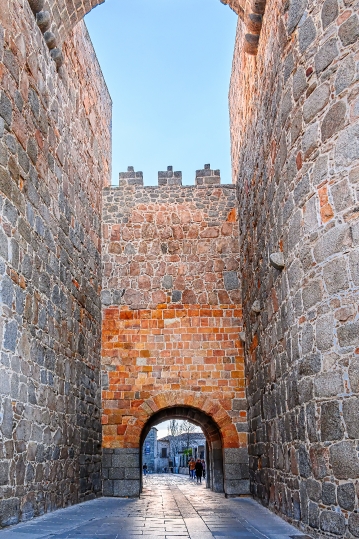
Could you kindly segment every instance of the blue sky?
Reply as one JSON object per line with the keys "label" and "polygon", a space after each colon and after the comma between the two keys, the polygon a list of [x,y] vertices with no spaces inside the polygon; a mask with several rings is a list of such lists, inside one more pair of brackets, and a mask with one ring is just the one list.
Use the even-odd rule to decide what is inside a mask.
{"label": "blue sky", "polygon": [[201,169],[205,163],[210,163],[213,168],[221,168],[222,183],[231,183],[228,105],[228,92],[237,16],[218,0],[106,0],[104,4],[94,9],[85,19],[113,101],[113,163],[112,184],[118,184],[118,174],[130,165],[144,172],[144,180],[147,185],[157,185],[157,172],[171,165],[177,170],[183,171],[183,184],[194,184],[195,169]]}

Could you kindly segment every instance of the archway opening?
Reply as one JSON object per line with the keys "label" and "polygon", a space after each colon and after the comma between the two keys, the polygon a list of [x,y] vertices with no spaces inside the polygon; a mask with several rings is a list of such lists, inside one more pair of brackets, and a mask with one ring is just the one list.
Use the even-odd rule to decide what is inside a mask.
{"label": "archway opening", "polygon": [[[206,475],[206,486],[215,492],[224,493],[224,472],[223,457],[224,459],[222,436],[219,428],[211,416],[200,410],[189,406],[172,406],[159,411],[151,416],[142,429],[140,440],[140,450],[139,454],[140,460],[140,471],[143,467],[144,443],[152,428],[166,421],[173,420],[182,420],[187,421],[201,428],[206,440],[205,447]],[[143,476],[141,473],[141,480],[140,489],[142,492],[143,484]]]}

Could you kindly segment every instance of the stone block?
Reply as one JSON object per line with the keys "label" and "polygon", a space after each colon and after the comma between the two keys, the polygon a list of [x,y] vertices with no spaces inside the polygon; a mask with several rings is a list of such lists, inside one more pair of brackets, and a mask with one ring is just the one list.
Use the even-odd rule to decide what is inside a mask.
{"label": "stone block", "polygon": [[16,321],[14,320],[10,320],[12,321],[8,321],[5,325],[5,328],[3,344],[5,349],[10,351],[15,352],[18,335],[18,325]]}
{"label": "stone block", "polygon": [[301,19],[306,9],[307,5],[307,0],[291,0],[290,2],[289,9],[287,27],[289,35],[294,31]]}
{"label": "stone block", "polygon": [[125,472],[126,468],[118,468],[111,467],[108,471],[108,476],[110,480],[121,479],[125,479]]}
{"label": "stone block", "polygon": [[314,59],[316,72],[320,73],[326,69],[333,61],[337,57],[339,53],[338,44],[336,38],[331,38],[322,45],[319,50]]}
{"label": "stone block", "polygon": [[349,284],[346,266],[346,261],[341,258],[337,258],[332,260],[325,265],[323,269],[323,274],[324,280],[327,290],[329,294],[336,294],[342,290],[346,290],[349,286]]}
{"label": "stone block", "polygon": [[315,502],[319,502],[321,500],[322,494],[322,484],[318,481],[309,478],[307,481],[307,492],[308,496],[311,500]]}
{"label": "stone block", "polygon": [[320,263],[326,259],[337,253],[341,252],[345,249],[352,244],[351,235],[348,225],[344,224],[342,225],[337,225],[324,234],[317,242],[314,248],[314,256],[317,262]]}
{"label": "stone block", "polygon": [[349,256],[349,261],[350,271],[351,277],[355,285],[355,286],[359,286],[359,252],[357,251],[353,251]]}
{"label": "stone block", "polygon": [[315,123],[308,126],[305,130],[302,140],[302,147],[305,159],[308,159],[313,152],[315,151],[318,146],[319,142],[319,124]]}
{"label": "stone block", "polygon": [[346,526],[345,525],[345,519],[343,514],[332,511],[322,511],[320,517],[320,529],[325,532],[331,533],[340,536],[344,536]]}
{"label": "stone block", "polygon": [[299,47],[301,54],[312,44],[316,37],[316,28],[312,17],[308,17],[303,24],[302,23],[299,29]]}
{"label": "stone block", "polygon": [[249,456],[248,455],[248,449],[246,448],[225,448],[224,451],[224,460],[225,464],[247,464]]}
{"label": "stone block", "polygon": [[344,433],[344,427],[341,420],[341,416],[339,408],[339,402],[335,401],[330,401],[321,405],[321,417],[320,421],[321,439],[322,442],[337,440],[342,440]]}
{"label": "stone block", "polygon": [[356,68],[354,58],[351,56],[342,61],[337,73],[335,81],[335,91],[337,95],[347,88],[352,82],[354,78]]}
{"label": "stone block", "polygon": [[233,271],[227,271],[229,272],[224,272],[223,276],[224,280],[224,285],[226,289],[226,290],[230,291],[231,290],[235,290],[239,288],[239,282],[237,272]]}
{"label": "stone block", "polygon": [[301,96],[305,91],[308,85],[304,70],[300,65],[293,76],[293,95],[295,100],[298,101]]}
{"label": "stone block", "polygon": [[139,465],[139,456],[138,454],[132,455],[134,454],[128,454],[124,453],[120,455],[113,454],[112,459],[112,467],[115,468],[137,468]]}
{"label": "stone block", "polygon": [[345,399],[343,403],[343,415],[346,426],[347,431],[349,438],[355,439],[359,439],[359,423],[358,419],[359,415],[359,399],[356,397],[348,399]]}
{"label": "stone block", "polygon": [[139,497],[140,493],[140,482],[137,480],[113,480],[113,497]]}
{"label": "stone block", "polygon": [[359,537],[359,514],[357,513],[353,513],[349,515],[348,528],[351,534],[352,533],[355,537]]}
{"label": "stone block", "polygon": [[359,391],[359,365],[354,360],[351,365],[349,367],[349,378],[351,391],[358,393]]}
{"label": "stone block", "polygon": [[354,323],[349,323],[338,328],[337,332],[338,336],[339,344],[341,347],[345,347],[354,346],[358,344],[359,327],[359,322],[352,322]]}
{"label": "stone block", "polygon": [[316,397],[323,398],[327,398],[336,396],[343,392],[343,378],[341,374],[336,372],[327,372],[329,373],[324,373],[317,376],[314,381],[314,392]]}
{"label": "stone block", "polygon": [[330,464],[331,464],[334,476],[338,479],[356,479],[359,475],[359,465],[358,452],[357,454],[355,443],[351,441],[342,441],[342,442],[335,444],[330,447]]}
{"label": "stone block", "polygon": [[321,358],[320,354],[316,353],[314,354],[310,354],[302,359],[299,364],[299,374],[302,375],[307,376],[319,373],[321,369]]}
{"label": "stone block", "polygon": [[309,501],[308,510],[308,518],[309,526],[315,529],[319,529],[319,509],[318,504],[314,503],[311,501]]}
{"label": "stone block", "polygon": [[353,511],[355,506],[355,488],[353,483],[347,483],[337,486],[337,496],[339,505],[344,509],[349,511]]}
{"label": "stone block", "polygon": [[105,497],[107,496],[111,497],[114,496],[114,486],[113,481],[106,479],[103,482],[103,494]]}
{"label": "stone block", "polygon": [[339,10],[338,7],[338,0],[326,0],[324,1],[321,13],[322,25],[324,30],[337,18]]}
{"label": "stone block", "polygon": [[354,43],[358,40],[359,36],[359,19],[356,13],[351,16],[351,17],[341,24],[338,34],[340,39],[342,43],[345,47]]}
{"label": "stone block", "polygon": [[311,281],[308,285],[303,288],[302,295],[304,308],[308,310],[309,309],[321,301],[322,297],[322,283],[318,280],[316,281]]}
{"label": "stone block", "polygon": [[335,505],[337,504],[336,495],[336,488],[335,484],[328,482],[324,482],[322,485],[322,500],[323,504],[328,505]]}
{"label": "stone block", "polygon": [[330,95],[330,88],[329,84],[325,83],[318,87],[306,100],[303,107],[303,117],[306,123],[309,123],[328,103]]}
{"label": "stone block", "polygon": [[329,350],[332,346],[334,338],[334,321],[332,315],[328,315],[317,319],[315,330],[316,345],[319,350],[324,351]]}
{"label": "stone block", "polygon": [[322,141],[325,142],[337,133],[342,130],[345,124],[346,111],[346,107],[345,102],[341,101],[334,104],[329,110],[325,116],[322,123],[321,127]]}
{"label": "stone block", "polygon": [[335,158],[337,167],[346,167],[350,165],[359,158],[359,124],[355,124],[349,126],[345,129],[339,134],[335,148]]}
{"label": "stone block", "polygon": [[140,479],[140,469],[139,467],[135,468],[134,467],[132,468],[125,468],[124,471],[124,479],[129,480],[135,480],[135,479],[139,481]]}
{"label": "stone block", "polygon": [[1,501],[0,506],[0,526],[4,526],[2,527],[13,525],[18,523],[20,519],[20,504],[18,498],[12,498],[6,499]]}
{"label": "stone block", "polygon": [[224,485],[225,494],[228,496],[250,495],[250,484],[249,480],[227,480],[226,478]]}

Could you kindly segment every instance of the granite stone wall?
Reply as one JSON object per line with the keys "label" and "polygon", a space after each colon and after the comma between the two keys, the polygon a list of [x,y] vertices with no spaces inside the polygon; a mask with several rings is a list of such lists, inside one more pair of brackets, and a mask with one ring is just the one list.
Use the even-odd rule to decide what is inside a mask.
{"label": "granite stone wall", "polygon": [[63,46],[64,63],[58,72],[27,0],[2,0],[0,12],[0,375],[0,526],[9,525],[54,509],[99,495],[101,491],[100,467],[101,459],[100,381],[101,309],[99,296],[101,284],[101,186],[109,180],[111,102],[85,26],[80,23]]}
{"label": "granite stone wall", "polygon": [[[103,316],[102,346],[103,412],[103,444],[105,449],[139,448],[142,429],[154,413],[168,407],[189,406],[204,412],[213,418],[221,433],[225,449],[247,448],[247,434],[243,348],[238,336],[242,326],[238,250],[238,230],[235,189],[233,185],[221,185],[219,172],[207,166],[196,173],[196,186],[182,186],[181,173],[169,169],[159,173],[158,187],[144,187],[142,173],[137,173],[130,167],[127,173],[121,173],[119,187],[104,188],[103,201],[103,287],[102,294]],[[248,490],[247,454],[235,469],[228,453],[228,466],[225,472],[225,489],[230,495]],[[218,451],[223,459],[222,450],[219,444]]]}
{"label": "granite stone wall", "polygon": [[348,0],[275,0],[267,3],[257,58],[242,54],[243,30],[239,22],[230,93],[233,174],[238,188],[242,292],[248,385],[250,474],[253,495],[313,536],[359,537],[358,497],[359,471],[358,447],[359,345],[359,66],[359,2]]}

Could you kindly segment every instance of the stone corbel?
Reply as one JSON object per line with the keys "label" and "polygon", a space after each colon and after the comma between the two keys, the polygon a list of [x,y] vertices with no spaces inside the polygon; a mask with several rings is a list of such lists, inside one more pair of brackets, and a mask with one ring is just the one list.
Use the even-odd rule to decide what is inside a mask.
{"label": "stone corbel", "polygon": [[258,51],[259,39],[261,31],[264,12],[265,12],[266,0],[247,0],[245,9],[244,22],[246,26],[247,33],[245,35],[244,51],[248,54],[256,55]]}
{"label": "stone corbel", "polygon": [[259,38],[262,26],[263,17],[266,5],[266,0],[221,0],[222,3],[228,5],[244,22],[246,29],[244,45],[244,49],[247,54],[256,55],[258,51]]}
{"label": "stone corbel", "polygon": [[44,6],[44,0],[29,0],[30,7],[34,14],[37,24],[39,28],[43,34],[45,41],[49,49],[51,57],[56,65],[57,69],[59,69],[63,63],[63,58],[61,50],[56,45],[56,38],[54,34],[50,31],[51,23],[51,17],[49,12],[43,10]]}

